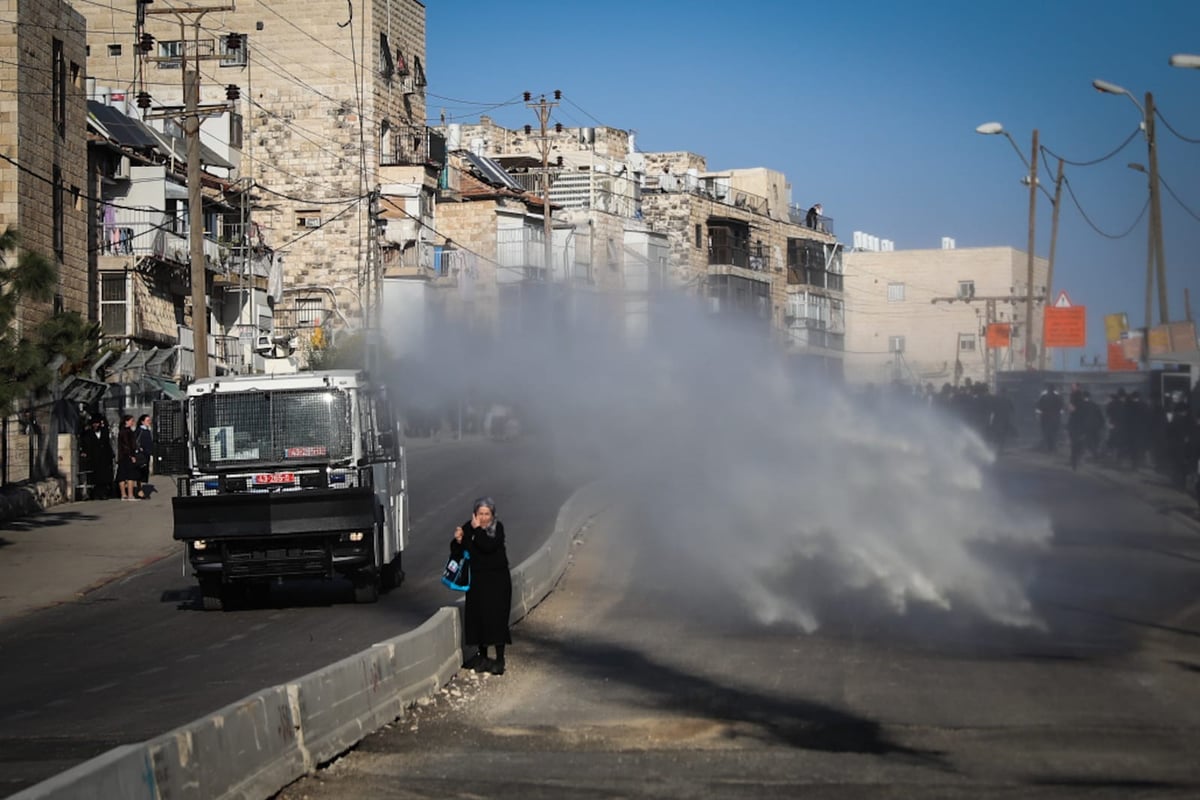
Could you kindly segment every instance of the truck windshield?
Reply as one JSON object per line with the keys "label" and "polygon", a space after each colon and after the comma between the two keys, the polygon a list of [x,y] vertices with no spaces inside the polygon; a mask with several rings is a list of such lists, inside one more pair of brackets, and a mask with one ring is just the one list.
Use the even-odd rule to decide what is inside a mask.
{"label": "truck windshield", "polygon": [[350,458],[353,454],[350,401],[347,393],[337,390],[322,389],[214,394],[200,396],[195,403],[195,445],[198,466],[203,469],[216,469],[267,463],[327,462]]}

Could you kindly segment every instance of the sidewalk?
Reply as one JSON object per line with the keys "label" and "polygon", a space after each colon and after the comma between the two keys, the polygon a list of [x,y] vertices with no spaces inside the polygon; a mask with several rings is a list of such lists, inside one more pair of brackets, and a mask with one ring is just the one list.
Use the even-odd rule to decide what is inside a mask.
{"label": "sidewalk", "polygon": [[[173,540],[171,499],[175,494],[175,480],[169,476],[154,476],[151,485],[156,489],[146,501],[124,502],[118,500],[70,502],[15,519],[0,522],[0,623],[35,610],[77,600],[88,592],[170,555],[179,555],[182,547]],[[410,439],[404,443],[408,452],[482,441],[480,436],[465,436],[461,439]]]}
{"label": "sidewalk", "polygon": [[171,477],[155,475],[150,485],[155,488],[147,500],[126,503],[118,499],[65,503],[22,518],[0,522],[0,622],[37,609],[74,601],[90,590],[178,551],[171,532],[171,499],[176,491]]}

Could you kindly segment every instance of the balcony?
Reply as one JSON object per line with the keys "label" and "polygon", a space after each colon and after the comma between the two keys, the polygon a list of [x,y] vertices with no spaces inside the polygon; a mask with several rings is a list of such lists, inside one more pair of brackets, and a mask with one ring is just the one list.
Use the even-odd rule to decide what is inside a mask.
{"label": "balcony", "polygon": [[844,283],[843,275],[818,268],[805,268],[797,265],[789,264],[788,269],[788,285],[805,285],[837,291],[843,291]]}
{"label": "balcony", "polygon": [[[794,224],[809,227],[807,224],[807,208],[793,204],[789,206],[788,210],[789,220]],[[820,233],[827,234],[831,236],[835,235],[834,228],[834,218],[823,215],[817,215],[816,226],[812,229]]]}
{"label": "balcony", "polygon": [[734,245],[714,245],[709,248],[708,261],[709,266],[731,266],[764,272],[769,271],[770,263],[769,253],[766,248],[750,247],[742,247]]}
{"label": "balcony", "polygon": [[440,167],[446,163],[446,140],[441,134],[425,126],[406,126],[393,129],[383,136],[380,145],[380,166],[429,166]]}

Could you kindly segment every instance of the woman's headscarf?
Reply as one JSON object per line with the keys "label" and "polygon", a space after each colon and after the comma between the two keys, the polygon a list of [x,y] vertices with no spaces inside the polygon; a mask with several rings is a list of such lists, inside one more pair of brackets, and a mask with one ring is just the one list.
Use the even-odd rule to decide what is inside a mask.
{"label": "woman's headscarf", "polygon": [[492,521],[484,530],[489,537],[495,537],[497,519],[496,514],[496,503],[489,495],[476,500],[473,505],[473,514],[478,512],[481,507],[486,507],[490,509],[492,513]]}

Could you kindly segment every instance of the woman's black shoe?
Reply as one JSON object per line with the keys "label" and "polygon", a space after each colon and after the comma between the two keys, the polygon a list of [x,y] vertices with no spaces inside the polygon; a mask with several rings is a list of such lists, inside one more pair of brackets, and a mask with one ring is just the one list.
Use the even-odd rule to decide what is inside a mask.
{"label": "woman's black shoe", "polygon": [[493,660],[485,656],[482,656],[477,664],[472,668],[476,673],[493,672]]}
{"label": "woman's black shoe", "polygon": [[491,674],[498,675],[503,675],[505,671],[505,663],[503,658],[494,660],[488,659],[491,663],[490,670]]}
{"label": "woman's black shoe", "polygon": [[487,658],[482,654],[477,652],[463,663],[463,669],[474,670],[484,658]]}

